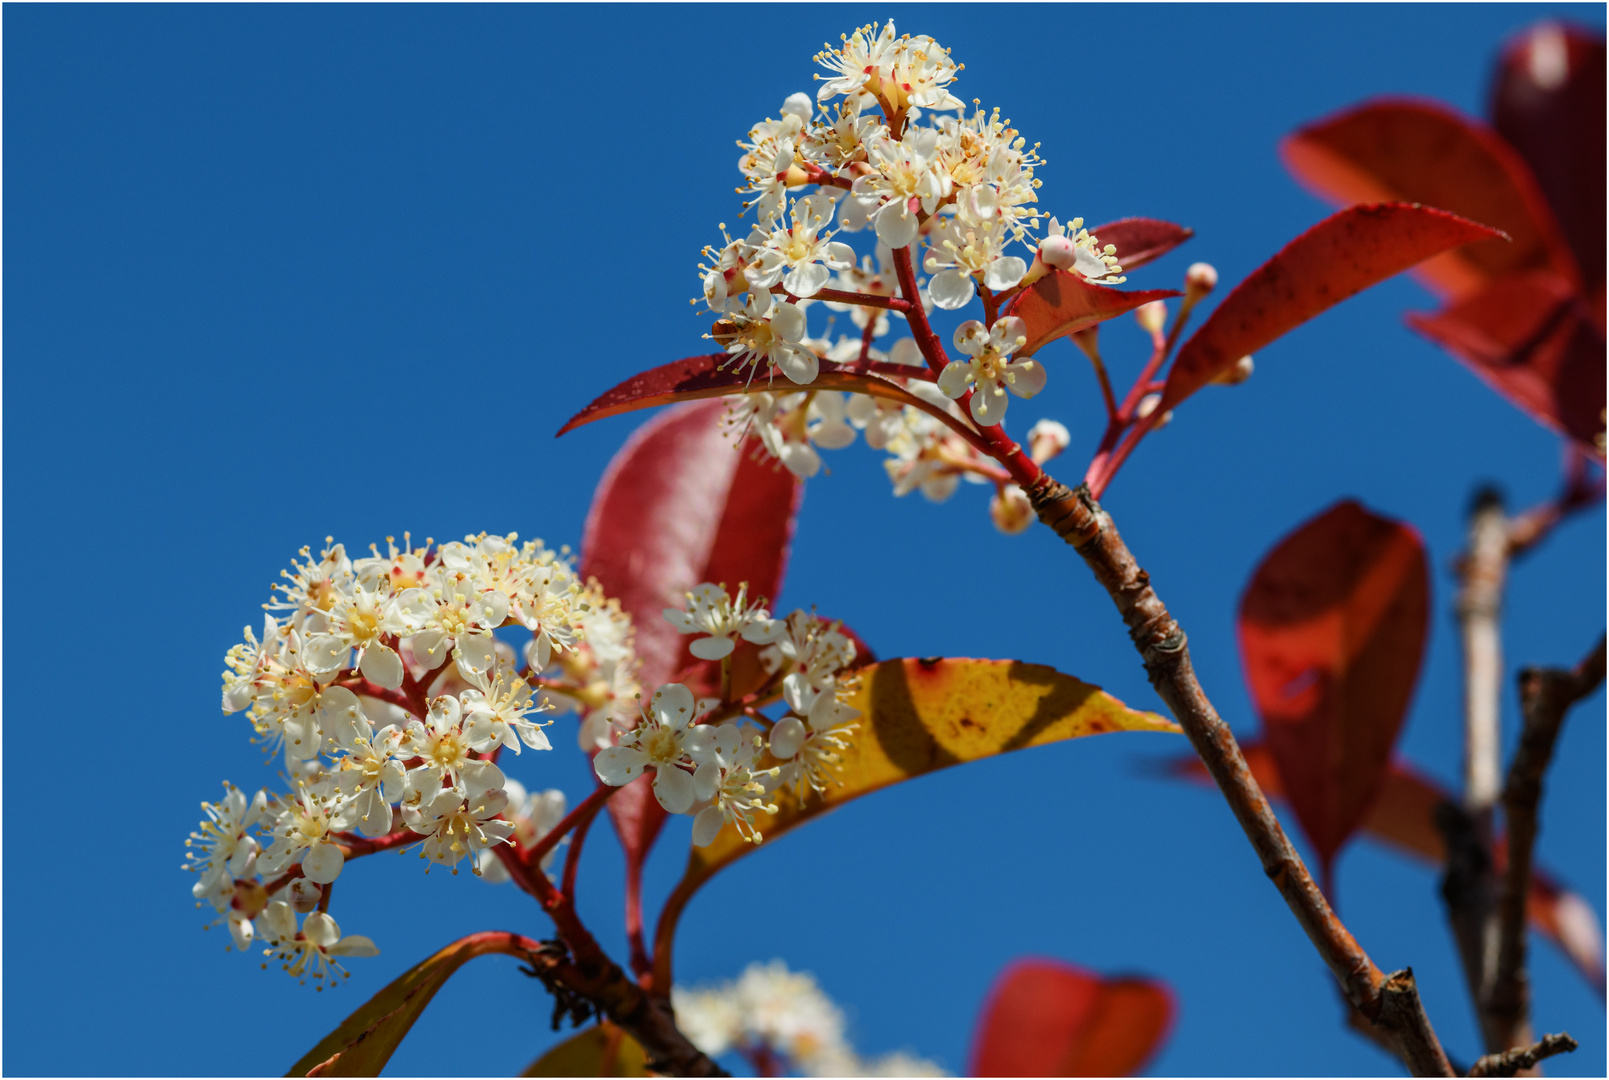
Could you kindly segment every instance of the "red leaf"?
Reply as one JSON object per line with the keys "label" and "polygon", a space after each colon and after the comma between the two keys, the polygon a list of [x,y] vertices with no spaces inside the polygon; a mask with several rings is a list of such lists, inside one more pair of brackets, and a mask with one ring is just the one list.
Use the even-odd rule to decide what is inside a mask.
{"label": "red leaf", "polygon": [[1174,1010],[1172,994],[1162,982],[1139,978],[1109,979],[1058,961],[1031,959],[1015,961],[1000,975],[978,1020],[968,1073],[975,1076],[1123,1076],[1136,1074],[1167,1035]]}
{"label": "red leaf", "polygon": [[[1454,798],[1433,781],[1401,761],[1392,762],[1361,824],[1362,831],[1400,852],[1440,867],[1447,857],[1443,837],[1434,821],[1435,807]],[[1528,920],[1534,928],[1561,948],[1578,970],[1602,996],[1605,991],[1604,939],[1590,903],[1561,885],[1548,873],[1538,867],[1533,872],[1527,906]],[[1240,744],[1254,777],[1270,800],[1284,801],[1285,789],[1272,753],[1261,742],[1248,741]],[[1206,784],[1212,782],[1197,756],[1191,752],[1167,764],[1168,774]],[[1506,846],[1500,836],[1495,846],[1494,861],[1500,868],[1505,862]]]}
{"label": "red leaf", "polygon": [[1325,868],[1358,825],[1376,795],[1410,699],[1424,651],[1429,607],[1429,575],[1423,544],[1413,528],[1370,513],[1354,501],[1343,501],[1286,537],[1261,563],[1241,600],[1238,624],[1240,646],[1249,688],[1295,813]]}
{"label": "red leaf", "polygon": [[[596,578],[633,618],[641,684],[648,693],[693,662],[684,637],[662,618],[663,608],[684,606],[686,592],[702,581],[726,582],[732,589],[747,581],[751,596],[774,598],[779,592],[801,489],[793,475],[762,454],[752,438],[740,451],[722,429],[723,403],[718,400],[686,404],[658,415],[636,431],[610,464],[596,492],[584,531],[581,576]],[[607,804],[629,860],[640,868],[665,818],[648,785],[635,782]]]}
{"label": "red leaf", "polygon": [[1014,354],[1020,358],[1030,355],[1049,342],[1123,314],[1152,300],[1181,295],[1175,290],[1123,291],[1086,282],[1081,276],[1060,270],[1053,270],[1011,300],[1003,313],[1022,318],[1027,325],[1027,343]]}
{"label": "red leaf", "polygon": [[1524,158],[1544,193],[1581,271],[1600,331],[1604,325],[1606,146],[1606,72],[1604,40],[1576,27],[1547,24],[1534,27],[1505,51],[1496,74],[1490,109],[1497,132]]}
{"label": "red leaf", "polygon": [[[723,371],[716,366],[730,359],[724,352],[686,358],[639,373],[602,394],[573,417],[556,433],[560,436],[582,425],[611,416],[677,402],[776,389],[787,393],[801,388],[778,373],[770,377],[731,366]],[[862,367],[821,361],[819,375],[809,387],[819,389],[846,390],[885,398],[921,407],[921,402],[888,378],[925,377],[924,369],[879,362]]]}
{"label": "red leaf", "polygon": [[1117,220],[1089,231],[1099,239],[1101,245],[1112,244],[1116,250],[1116,256],[1126,272],[1160,258],[1193,236],[1193,229],[1157,219],[1135,217]]}
{"label": "red leaf", "polygon": [[1485,241],[1432,257],[1418,269],[1418,275],[1444,295],[1464,296],[1496,277],[1524,269],[1551,268],[1575,279],[1574,262],[1542,191],[1521,157],[1488,127],[1432,102],[1381,99],[1311,125],[1286,138],[1281,149],[1288,168],[1310,188],[1337,203],[1400,201],[1430,205],[1505,231],[1513,242]]}
{"label": "red leaf", "polygon": [[1180,350],[1167,379],[1160,410],[1171,408],[1236,362],[1348,297],[1437,253],[1476,240],[1499,235],[1493,229],[1436,209],[1406,204],[1390,203],[1350,207],[1329,217],[1301,235],[1240,283]]}
{"label": "red leaf", "polygon": [[1459,357],[1489,385],[1540,422],[1575,439],[1601,459],[1605,400],[1605,341],[1585,303],[1569,283],[1547,271],[1534,271],[1497,280],[1481,291],[1435,315],[1409,314],[1409,324]]}

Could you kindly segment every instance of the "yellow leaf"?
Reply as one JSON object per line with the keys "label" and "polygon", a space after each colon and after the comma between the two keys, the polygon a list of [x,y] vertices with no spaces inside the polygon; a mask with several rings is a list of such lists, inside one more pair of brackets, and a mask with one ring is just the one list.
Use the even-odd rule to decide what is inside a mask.
{"label": "yellow leaf", "polygon": [[647,1077],[645,1052],[635,1039],[607,1019],[596,1026],[586,1029],[552,1048],[524,1070],[520,1075],[526,1077],[572,1076],[577,1077]]}
{"label": "yellow leaf", "polygon": [[[790,789],[776,793],[777,814],[758,814],[753,821],[767,843],[788,830],[851,799],[924,773],[988,756],[1079,737],[1117,731],[1179,732],[1177,725],[1153,713],[1133,710],[1099,688],[1045,666],[1009,660],[949,659],[892,659],[861,669],[859,691],[846,703],[862,712],[850,747],[835,775],[841,783],[820,794],[808,791],[802,802]],[[656,938],[656,986],[669,986],[671,945],[680,912],[696,890],[716,872],[754,849],[728,825],[708,847],[692,849],[685,875],[666,903]]]}
{"label": "yellow leaf", "polygon": [[377,1076],[426,1006],[449,977],[468,960],[489,953],[529,954],[540,948],[539,943],[515,934],[500,932],[484,932],[461,939],[418,964],[386,986],[292,1066],[286,1076]]}

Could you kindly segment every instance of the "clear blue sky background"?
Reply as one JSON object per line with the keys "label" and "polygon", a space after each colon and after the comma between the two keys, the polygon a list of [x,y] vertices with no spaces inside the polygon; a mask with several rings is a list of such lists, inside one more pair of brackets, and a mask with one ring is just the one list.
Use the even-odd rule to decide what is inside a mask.
{"label": "clear blue sky background", "polygon": [[[556,442],[551,433],[581,404],[635,370],[702,350],[703,321],[688,314],[698,250],[737,216],[734,139],[810,81],[813,51],[857,23],[896,14],[901,30],[933,34],[967,65],[959,91],[1001,107],[1045,155],[1043,207],[1096,222],[1139,213],[1193,225],[1197,239],[1129,284],[1169,288],[1193,259],[1211,260],[1230,284],[1327,211],[1278,165],[1275,141],[1297,125],[1378,93],[1420,93],[1481,113],[1490,61],[1506,35],[1553,11],[1602,27],[1603,6],[626,8],[7,6],[4,13],[6,607],[7,655],[4,1071],[11,1073],[278,1073],[371,993],[427,952],[476,929],[548,930],[522,895],[381,857],[344,873],[333,913],[385,950],[337,993],[319,995],[234,954],[191,906],[180,843],[223,777],[253,788],[273,776],[217,701],[220,660],[295,549],[332,533],[357,548],[406,528],[443,538],[486,529],[575,543],[602,467],[639,419],[611,419]],[[677,951],[683,980],[721,979],[772,956],[814,973],[848,1012],[863,1053],[906,1048],[960,1070],[978,1005],[999,967],[1025,953],[1165,978],[1179,993],[1178,1025],[1153,1070],[1162,1073],[1394,1073],[1396,1063],[1344,1029],[1337,992],[1214,794],[1146,777],[1145,762],[1186,748],[1182,738],[1106,736],[970,765],[865,799],[746,859],[694,901]],[[1560,443],[1400,322],[1430,296],[1406,278],[1373,290],[1266,350],[1245,387],[1204,392],[1137,455],[1106,501],[1191,638],[1203,683],[1240,733],[1255,733],[1231,632],[1241,586],[1278,536],[1348,495],[1422,529],[1436,569],[1434,634],[1401,749],[1449,786],[1458,778],[1458,681],[1448,574],[1471,489],[1491,478],[1526,505],[1555,489]],[[1159,707],[1107,599],[1048,531],[999,537],[975,487],[943,506],[890,498],[877,457],[858,444],[809,485],[783,602],[846,618],[885,656],[956,653],[1051,662],[1144,707]],[[1431,869],[1355,842],[1339,865],[1340,909],[1381,966],[1412,965],[1449,1050],[1468,1061],[1478,1048]],[[552,1042],[545,994],[501,957],[472,964],[449,985],[392,1063],[395,1073],[515,1073]],[[1514,571],[1505,628],[1510,667],[1575,661],[1603,628],[1605,534],[1601,509],[1572,522]],[[1605,702],[1600,692],[1568,722],[1547,794],[1542,860],[1604,910]],[[1550,1073],[1604,1074],[1604,1006],[1549,945],[1535,951],[1537,1023],[1583,1042]],[[1062,472],[1075,476],[1099,431],[1094,383],[1070,345],[1054,346],[1048,392],[1011,410],[1013,429],[1055,415],[1075,432]],[[620,857],[603,828],[584,863],[583,912],[618,957]],[[579,754],[522,756],[512,774],[578,797],[590,786]],[[685,820],[651,864],[654,903],[679,874]],[[1113,367],[1132,376],[1142,339],[1126,322],[1106,335]],[[984,613],[966,600],[982,575],[997,581],[1002,604]]]}

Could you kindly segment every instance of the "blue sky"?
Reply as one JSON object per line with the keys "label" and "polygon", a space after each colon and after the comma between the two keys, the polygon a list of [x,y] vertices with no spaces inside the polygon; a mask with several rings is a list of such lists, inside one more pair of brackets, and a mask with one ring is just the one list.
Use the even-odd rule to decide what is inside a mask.
{"label": "blue sky", "polygon": [[[551,433],[593,395],[639,369],[705,349],[690,309],[698,250],[737,216],[734,140],[811,80],[813,51],[859,23],[888,16],[951,47],[966,67],[959,93],[1001,107],[1046,158],[1042,205],[1095,222],[1142,213],[1195,227],[1189,246],[1130,277],[1130,287],[1171,287],[1200,258],[1232,284],[1327,210],[1280,168],[1275,142],[1297,125],[1378,93],[1424,94],[1481,113],[1490,62],[1505,36],[1552,11],[1602,27],[1604,6],[734,7],[8,6],[4,12],[6,578],[11,665],[4,764],[6,1073],[279,1073],[369,994],[423,955],[476,929],[548,930],[522,895],[379,857],[348,869],[334,914],[383,948],[335,995],[318,995],[231,953],[191,906],[181,842],[221,780],[272,782],[239,722],[216,714],[220,659],[296,549],[331,534],[359,548],[405,529],[442,538],[490,529],[576,544],[593,485],[638,418],[610,419],[555,442]],[[905,1048],[960,1070],[977,1007],[997,970],[1026,953],[1166,979],[1181,1003],[1156,1073],[1392,1073],[1396,1064],[1344,1029],[1336,990],[1214,795],[1148,778],[1145,764],[1186,744],[1161,737],[1107,736],[977,763],[864,799],[747,858],[693,901],[677,950],[682,980],[715,980],[773,956],[814,974],[847,1011],[863,1053]],[[1422,530],[1436,571],[1432,640],[1401,750],[1450,786],[1459,776],[1459,699],[1449,571],[1469,494],[1489,478],[1526,506],[1554,490],[1560,444],[1400,321],[1432,299],[1406,278],[1377,288],[1266,349],[1249,384],[1200,394],[1130,462],[1105,501],[1191,639],[1201,681],[1238,732],[1256,732],[1231,633],[1238,594],[1263,552],[1305,518],[1348,495]],[[981,488],[941,506],[890,498],[876,456],[857,444],[809,484],[782,607],[811,606],[850,622],[883,655],[982,655],[1052,663],[1143,707],[1159,707],[1107,599],[1047,530],[1003,538],[990,527]],[[1411,965],[1448,1049],[1470,1061],[1477,1041],[1431,870],[1355,842],[1338,865],[1340,911],[1383,968]],[[392,1072],[514,1074],[552,1042],[543,991],[500,958],[457,975],[393,1061]],[[1605,522],[1601,508],[1572,522],[1514,570],[1504,628],[1509,666],[1574,662],[1603,628]],[[1567,724],[1547,792],[1540,858],[1604,911],[1604,698],[1600,691]],[[1573,1032],[1584,1045],[1549,1073],[1603,1075],[1604,1005],[1546,944],[1533,969],[1539,1027]],[[1007,425],[1056,416],[1075,436],[1059,472],[1075,476],[1099,432],[1095,386],[1070,345],[1047,349],[1051,386]],[[620,858],[607,829],[597,830],[583,869],[582,911],[617,957]],[[510,770],[529,786],[591,787],[580,755],[563,750]],[[651,904],[675,882],[687,838],[678,821],[650,866]],[[1140,332],[1120,324],[1106,338],[1120,379],[1141,361]],[[76,631],[39,624],[38,613],[83,615]],[[986,576],[1000,600],[986,611],[969,599]]]}

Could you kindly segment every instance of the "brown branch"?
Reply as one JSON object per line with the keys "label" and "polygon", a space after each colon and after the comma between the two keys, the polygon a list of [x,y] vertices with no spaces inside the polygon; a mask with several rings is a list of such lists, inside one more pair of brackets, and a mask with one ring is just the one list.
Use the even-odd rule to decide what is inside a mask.
{"label": "brown branch", "polygon": [[1546,1035],[1542,1040],[1531,1045],[1482,1056],[1467,1075],[1471,1077],[1512,1077],[1521,1071],[1531,1069],[1544,1059],[1558,1054],[1572,1052],[1578,1048],[1578,1043],[1566,1033]]}
{"label": "brown branch", "polygon": [[1269,876],[1352,1004],[1376,1027],[1413,1075],[1455,1076],[1424,1011],[1410,970],[1387,976],[1379,970],[1335,914],[1273,813],[1230,730],[1211,705],[1194,674],[1184,634],[1121,539],[1111,519],[1082,484],[1076,492],[1045,476],[1024,487],[1040,518],[1078,552],[1116,604],[1155,689],[1174,714],[1235,814]]}
{"label": "brown branch", "polygon": [[[1605,639],[1601,636],[1593,650],[1573,670],[1525,669],[1519,677],[1523,725],[1520,742],[1511,764],[1503,796],[1507,825],[1507,861],[1498,908],[1496,962],[1485,1007],[1498,1034],[1516,1034],[1529,1029],[1529,990],[1526,969],[1526,911],[1544,775],[1551,761],[1558,732],[1570,707],[1596,690],[1605,676]],[[1505,1046],[1522,1040],[1513,1037]]]}

